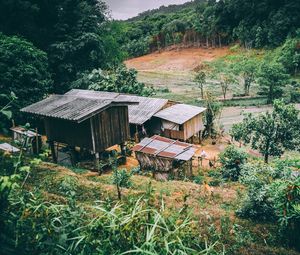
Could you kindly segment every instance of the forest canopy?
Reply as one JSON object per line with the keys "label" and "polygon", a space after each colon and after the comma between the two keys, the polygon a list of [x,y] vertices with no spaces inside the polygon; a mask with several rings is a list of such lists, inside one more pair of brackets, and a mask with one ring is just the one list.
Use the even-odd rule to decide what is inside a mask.
{"label": "forest canopy", "polygon": [[211,47],[217,47],[239,41],[247,48],[275,47],[280,45],[285,41],[287,37],[295,35],[300,23],[300,6],[299,1],[295,0],[288,1],[280,0],[275,2],[264,0],[260,1],[256,0],[222,0],[218,1],[212,0],[206,1],[200,0],[196,0],[181,6],[181,8],[173,5],[142,13],[138,17],[131,19],[126,22],[128,28],[125,48],[131,56],[138,56],[162,48],[178,44]]}

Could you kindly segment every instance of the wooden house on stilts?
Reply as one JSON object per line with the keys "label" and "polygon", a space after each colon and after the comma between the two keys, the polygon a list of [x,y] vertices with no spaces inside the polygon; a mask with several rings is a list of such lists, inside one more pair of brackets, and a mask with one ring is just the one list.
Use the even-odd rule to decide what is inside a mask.
{"label": "wooden house on stilts", "polygon": [[132,138],[136,138],[137,141],[146,136],[151,136],[155,134],[159,134],[160,132],[161,125],[159,120],[153,117],[156,113],[172,104],[169,100],[165,99],[145,97],[133,95],[116,93],[114,92],[97,91],[85,90],[74,89],[70,91],[65,95],[78,96],[90,99],[107,99],[112,100],[112,99],[130,102],[139,103],[129,105],[128,109],[130,129],[130,134]]}
{"label": "wooden house on stilts", "polygon": [[77,147],[90,151],[95,157],[97,165],[99,161],[99,154],[108,148],[117,144],[121,145],[130,138],[128,111],[128,105],[135,103],[119,99],[112,99],[90,98],[68,95],[53,95],[48,98],[39,102],[24,108],[20,111],[38,116],[44,119],[45,128],[48,141],[50,145],[54,162],[57,162],[57,153],[55,150],[54,142],[62,143],[74,148]]}

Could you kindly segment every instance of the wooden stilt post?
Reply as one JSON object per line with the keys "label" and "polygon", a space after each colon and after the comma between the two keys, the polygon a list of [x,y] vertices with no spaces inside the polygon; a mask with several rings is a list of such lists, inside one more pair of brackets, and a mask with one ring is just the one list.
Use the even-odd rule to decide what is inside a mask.
{"label": "wooden stilt post", "polygon": [[49,141],[49,144],[51,151],[53,161],[56,165],[57,161],[57,155],[56,154],[54,141]]}
{"label": "wooden stilt post", "polygon": [[124,159],[125,163],[124,161],[125,165],[127,160],[126,153],[126,146],[124,142],[120,144],[121,154]]}

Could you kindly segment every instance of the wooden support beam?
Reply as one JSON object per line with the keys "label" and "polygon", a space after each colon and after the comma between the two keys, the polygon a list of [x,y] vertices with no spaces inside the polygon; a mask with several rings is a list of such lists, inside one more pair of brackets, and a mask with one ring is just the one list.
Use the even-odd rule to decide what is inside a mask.
{"label": "wooden support beam", "polygon": [[49,144],[51,151],[53,161],[55,164],[59,161],[57,161],[57,157],[55,147],[54,141],[49,141]]}

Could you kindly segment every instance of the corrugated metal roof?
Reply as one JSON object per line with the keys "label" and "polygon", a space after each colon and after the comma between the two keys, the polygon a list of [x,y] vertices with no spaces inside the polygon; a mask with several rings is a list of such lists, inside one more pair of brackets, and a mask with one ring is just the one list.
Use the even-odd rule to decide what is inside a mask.
{"label": "corrugated metal roof", "polygon": [[180,160],[187,161],[191,159],[194,155],[196,152],[196,148],[191,144],[185,143],[170,139],[155,135],[154,137],[148,138],[143,139],[140,143],[133,147],[132,151],[140,152],[151,155]]}
{"label": "corrugated metal roof", "polygon": [[126,94],[122,94],[111,92],[84,90],[73,89],[66,94],[67,95],[77,96],[96,99],[96,98],[109,99],[113,99],[114,101],[139,102],[135,105],[129,105],[129,122],[132,124],[141,125],[152,118],[154,114],[161,110],[168,102],[168,99],[151,98],[145,97]]}
{"label": "corrugated metal roof", "polygon": [[120,95],[117,99],[132,101],[140,103],[137,105],[130,105],[129,108],[129,121],[132,125],[133,124],[141,125],[152,118],[154,114],[161,110],[168,102],[168,100],[166,99],[149,98],[145,97],[128,95]]}
{"label": "corrugated metal roof", "polygon": [[162,110],[155,114],[154,116],[180,125],[184,123],[203,112],[207,109],[205,108],[200,107],[184,104],[177,104]]}
{"label": "corrugated metal roof", "polygon": [[20,111],[46,117],[50,117],[68,120],[75,121],[79,123],[102,111],[114,103],[110,100],[89,99],[81,97],[70,96],[64,95],[53,95],[48,98],[24,108]]}
{"label": "corrugated metal roof", "polygon": [[38,136],[42,136],[41,135],[37,133],[30,130],[26,130],[25,128],[19,127],[14,127],[9,130],[12,130],[14,132],[19,134],[22,135],[26,136],[30,138]]}
{"label": "corrugated metal roof", "polygon": [[8,152],[15,153],[20,152],[20,149],[17,148],[13,146],[12,145],[7,143],[2,143],[4,144],[0,144],[0,150]]}
{"label": "corrugated metal roof", "polygon": [[94,99],[111,99],[111,100],[116,98],[120,95],[119,93],[102,91],[83,90],[78,89],[73,89],[71,90],[64,95],[68,95],[73,96],[84,97]]}

